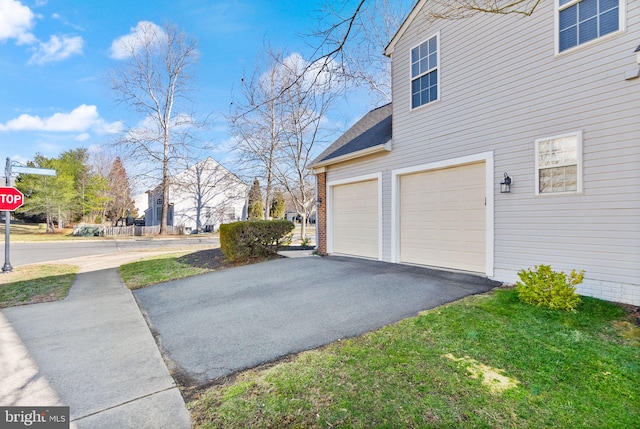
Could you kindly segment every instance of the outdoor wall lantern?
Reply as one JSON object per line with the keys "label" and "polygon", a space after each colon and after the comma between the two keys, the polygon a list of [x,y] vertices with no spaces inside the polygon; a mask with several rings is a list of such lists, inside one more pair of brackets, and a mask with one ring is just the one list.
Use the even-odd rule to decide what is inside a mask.
{"label": "outdoor wall lantern", "polygon": [[323,201],[321,197],[318,197],[316,201],[316,202],[319,206]]}
{"label": "outdoor wall lantern", "polygon": [[504,175],[504,180],[500,183],[501,187],[501,193],[510,193],[510,188],[512,183],[512,179],[509,176],[507,172],[505,172]]}

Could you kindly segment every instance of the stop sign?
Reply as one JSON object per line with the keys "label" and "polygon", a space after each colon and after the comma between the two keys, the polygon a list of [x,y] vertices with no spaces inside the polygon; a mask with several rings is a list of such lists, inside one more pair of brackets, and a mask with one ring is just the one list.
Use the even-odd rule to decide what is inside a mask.
{"label": "stop sign", "polygon": [[12,211],[20,207],[24,202],[24,196],[18,189],[11,187],[0,187],[0,211]]}

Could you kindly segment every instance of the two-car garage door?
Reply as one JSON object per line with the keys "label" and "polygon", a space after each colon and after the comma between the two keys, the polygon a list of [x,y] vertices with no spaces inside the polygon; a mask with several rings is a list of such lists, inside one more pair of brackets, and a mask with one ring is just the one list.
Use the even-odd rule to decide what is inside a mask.
{"label": "two-car garage door", "polygon": [[485,257],[486,202],[485,197],[485,163],[474,164],[402,175],[399,179],[399,250],[400,262],[480,272],[484,272],[486,268]]}

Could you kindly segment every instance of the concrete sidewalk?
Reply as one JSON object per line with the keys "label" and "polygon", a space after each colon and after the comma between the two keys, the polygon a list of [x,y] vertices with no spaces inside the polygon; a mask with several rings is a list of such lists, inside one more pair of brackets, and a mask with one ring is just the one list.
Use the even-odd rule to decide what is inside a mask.
{"label": "concrete sidewalk", "polygon": [[131,293],[123,284],[116,268],[99,269],[99,258],[83,262],[84,272],[90,267],[97,270],[79,274],[66,300],[4,309],[0,313],[0,406],[27,405],[31,406],[64,405],[70,406],[72,427],[87,428],[191,428],[190,417],[180,393],[162,358],[151,333]]}

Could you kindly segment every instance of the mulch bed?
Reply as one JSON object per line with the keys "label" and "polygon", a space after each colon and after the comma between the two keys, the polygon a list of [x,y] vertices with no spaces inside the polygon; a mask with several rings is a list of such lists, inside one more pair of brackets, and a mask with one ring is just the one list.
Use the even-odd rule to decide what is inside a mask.
{"label": "mulch bed", "polygon": [[234,267],[251,264],[268,260],[281,258],[281,256],[276,254],[268,257],[238,262],[230,262],[226,260],[220,248],[216,248],[199,251],[182,256],[177,259],[178,262],[190,265],[194,267],[212,270],[217,270],[229,267]]}

